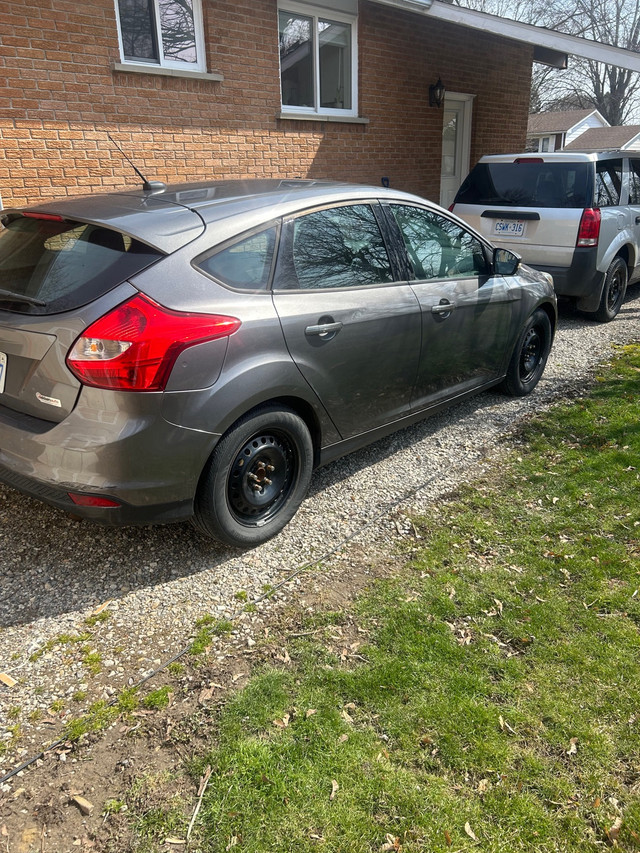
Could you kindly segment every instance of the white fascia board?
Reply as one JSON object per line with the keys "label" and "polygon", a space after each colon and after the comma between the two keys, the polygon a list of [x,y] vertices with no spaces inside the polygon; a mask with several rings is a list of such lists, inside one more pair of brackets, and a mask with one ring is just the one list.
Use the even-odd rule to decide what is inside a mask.
{"label": "white fascia board", "polygon": [[427,14],[432,4],[433,0],[373,0],[373,2],[380,4],[394,7],[422,14]]}
{"label": "white fascia board", "polygon": [[543,47],[552,50],[585,58],[634,71],[640,73],[640,53],[561,33],[552,30],[457,6],[437,0],[432,0],[431,4],[405,1],[405,2],[386,0],[389,4],[407,8],[417,6],[425,7],[422,12],[433,18],[498,35],[513,40]]}

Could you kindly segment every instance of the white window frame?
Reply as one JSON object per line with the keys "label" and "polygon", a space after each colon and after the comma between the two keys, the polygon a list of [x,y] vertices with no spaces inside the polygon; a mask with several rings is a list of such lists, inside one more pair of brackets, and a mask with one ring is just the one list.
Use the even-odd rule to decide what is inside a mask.
{"label": "white window frame", "polygon": [[162,68],[186,72],[206,72],[206,62],[203,15],[202,14],[202,0],[192,0],[197,61],[192,63],[190,62],[171,60],[164,57],[160,19],[159,0],[151,0],[155,21],[156,46],[160,60],[130,59],[125,57],[118,0],[114,0],[120,53],[122,64],[134,68],[151,70],[155,68]]}
{"label": "white window frame", "polygon": [[[312,19],[313,33],[314,81],[314,97],[315,107],[310,107],[281,104],[282,115],[317,116],[358,117],[358,85],[357,16],[343,13],[331,8],[324,8],[318,5],[310,5],[282,0],[278,0],[277,11],[278,18],[277,22],[279,31],[279,15],[281,11],[301,15]],[[349,25],[351,29],[351,109],[344,109],[320,107],[320,59],[318,33],[318,18]],[[281,98],[282,96],[282,72],[279,64]]]}

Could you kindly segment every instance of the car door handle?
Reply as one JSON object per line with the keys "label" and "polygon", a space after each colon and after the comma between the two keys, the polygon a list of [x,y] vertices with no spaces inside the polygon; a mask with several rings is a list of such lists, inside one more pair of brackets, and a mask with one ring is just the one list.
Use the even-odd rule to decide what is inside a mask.
{"label": "car door handle", "polygon": [[640,224],[640,216],[636,216],[635,219],[635,225]]}
{"label": "car door handle", "polygon": [[441,300],[439,304],[431,307],[431,313],[436,315],[443,316],[448,315],[455,309],[455,305],[445,300]]}
{"label": "car door handle", "polygon": [[337,322],[332,322],[322,323],[315,325],[307,326],[305,329],[305,335],[310,336],[315,336],[324,337],[333,336],[342,329],[343,323],[339,321]]}

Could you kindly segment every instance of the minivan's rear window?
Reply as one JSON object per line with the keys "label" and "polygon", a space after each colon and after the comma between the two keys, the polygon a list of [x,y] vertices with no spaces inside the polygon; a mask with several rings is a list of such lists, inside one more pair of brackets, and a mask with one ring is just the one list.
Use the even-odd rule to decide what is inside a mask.
{"label": "minivan's rear window", "polygon": [[117,231],[96,225],[69,221],[51,215],[26,212],[22,214],[10,213],[0,219],[0,307],[21,313],[38,314],[49,314],[76,308],[98,297],[162,257],[158,251]]}
{"label": "minivan's rear window", "polygon": [[463,183],[455,199],[455,203],[479,205],[498,205],[543,208],[584,208],[592,205],[586,200],[591,196],[590,163],[554,163],[523,160],[519,162],[481,163],[477,164]]}

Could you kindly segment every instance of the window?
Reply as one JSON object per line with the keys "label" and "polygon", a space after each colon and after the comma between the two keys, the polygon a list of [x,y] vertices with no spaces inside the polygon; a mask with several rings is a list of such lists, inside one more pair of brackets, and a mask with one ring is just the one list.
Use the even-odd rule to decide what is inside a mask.
{"label": "window", "polygon": [[281,89],[282,107],[284,112],[305,112],[332,115],[357,115],[356,79],[356,17],[343,14],[287,4],[278,10]]}
{"label": "window", "polygon": [[282,289],[319,289],[369,286],[393,281],[389,259],[376,217],[370,205],[360,204],[316,211],[287,222],[286,247],[279,262],[280,267],[277,277],[277,288]]}
{"label": "window", "polygon": [[415,277],[419,280],[472,277],[487,274],[487,265],[481,242],[471,234],[452,221],[433,212],[415,206],[392,205],[393,214],[400,229]]}
{"label": "window", "polygon": [[208,256],[197,260],[195,264],[198,268],[231,287],[246,290],[264,290],[268,284],[276,242],[277,230],[275,226],[265,231],[250,235]]}
{"label": "window", "polygon": [[206,65],[204,51],[201,0],[116,0],[122,58],[124,62],[139,63],[184,70],[204,71]]}
{"label": "window", "polygon": [[630,182],[629,191],[629,204],[637,205],[640,204],[640,160],[630,160],[630,167],[629,178]]}
{"label": "window", "polygon": [[620,195],[622,176],[622,160],[607,160],[596,163],[596,199],[595,203],[597,207],[601,207],[614,206],[620,204]]}
{"label": "window", "polygon": [[[50,314],[79,307],[111,290],[121,282],[144,269],[162,257],[161,253],[117,231],[90,224],[42,218],[36,214],[23,216],[10,214],[3,219],[0,234],[0,289],[18,295],[15,310],[25,313]],[[19,297],[25,296],[24,303]]]}

